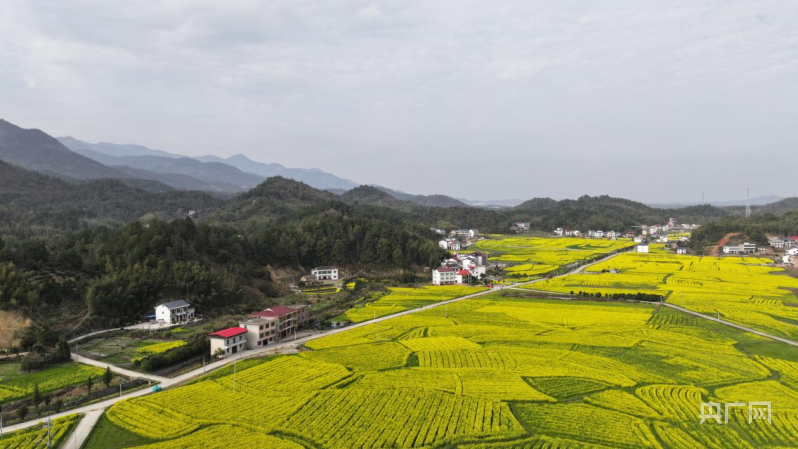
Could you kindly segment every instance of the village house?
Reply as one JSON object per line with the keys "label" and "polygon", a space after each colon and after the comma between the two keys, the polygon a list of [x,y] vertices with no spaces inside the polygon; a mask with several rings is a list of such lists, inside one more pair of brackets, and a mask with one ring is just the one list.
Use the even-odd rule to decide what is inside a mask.
{"label": "village house", "polygon": [[277,320],[277,341],[289,335],[295,333],[298,329],[299,325],[307,321],[309,314],[309,306],[303,305],[284,306],[280,305],[276,305],[258,312],[254,312],[250,314],[250,318],[273,318]]}
{"label": "village house", "polygon": [[470,239],[477,239],[479,236],[479,231],[476,229],[457,229],[451,231],[450,234],[455,236],[459,238]]}
{"label": "village house", "polygon": [[594,238],[599,239],[605,238],[604,237],[604,231],[602,230],[597,230],[594,235]]}
{"label": "village house", "polygon": [[635,247],[635,252],[638,253],[649,253],[649,245],[647,244],[640,244]]}
{"label": "village house", "polygon": [[746,254],[753,253],[757,252],[757,248],[756,244],[746,242],[742,244],[742,249],[741,247],[742,252]]}
{"label": "village house", "polygon": [[723,253],[726,254],[740,254],[742,250],[740,246],[741,245],[724,245],[722,249]]}
{"label": "village house", "polygon": [[471,274],[469,270],[464,269],[462,270],[458,270],[455,275],[456,283],[459,284],[468,284],[470,279]]}
{"label": "village house", "polygon": [[451,285],[457,283],[456,273],[459,271],[454,268],[446,267],[440,267],[433,270],[432,277],[432,285]]}
{"label": "village house", "polygon": [[526,231],[530,230],[530,223],[528,222],[516,222],[515,225],[519,231]]}
{"label": "village house", "polygon": [[618,233],[615,231],[608,231],[606,235],[606,238],[613,240],[616,240],[618,237]]}
{"label": "village house", "polygon": [[794,256],[798,255],[798,247],[794,248],[792,248],[785,251],[787,252],[785,252],[787,255]]}
{"label": "village house", "polygon": [[642,236],[635,236],[634,238],[634,242],[638,243],[642,243],[644,237]]}
{"label": "village house", "polygon": [[676,250],[676,254],[681,255],[685,255],[689,254],[689,248],[685,247],[678,247]]}
{"label": "village house", "polygon": [[213,357],[219,352],[223,358],[237,353],[244,350],[246,342],[246,337],[247,329],[239,327],[225,329],[209,334],[210,342],[210,352]]}
{"label": "village house", "polygon": [[155,307],[155,317],[157,321],[170,325],[174,324],[187,322],[193,320],[195,315],[195,309],[190,306],[190,304],[183,300],[177,300],[163,303]]}
{"label": "village house", "polygon": [[449,239],[451,240],[442,240],[439,242],[439,246],[443,249],[453,251],[459,251],[461,248],[461,244],[458,240],[454,239]]}
{"label": "village house", "polygon": [[277,341],[278,320],[275,318],[257,317],[259,318],[251,318],[239,323],[239,327],[246,329],[246,336],[245,340],[247,349],[254,349],[271,344]]}
{"label": "village house", "polygon": [[575,237],[579,237],[583,234],[578,230],[574,230],[572,233],[573,236]]}
{"label": "village house", "polygon": [[339,272],[338,268],[330,266],[320,266],[322,267],[317,267],[311,270],[311,275],[316,276],[317,281],[338,280],[339,278]]}
{"label": "village house", "polygon": [[557,236],[562,237],[564,233],[564,231],[562,228],[558,228],[554,230],[554,235]]}

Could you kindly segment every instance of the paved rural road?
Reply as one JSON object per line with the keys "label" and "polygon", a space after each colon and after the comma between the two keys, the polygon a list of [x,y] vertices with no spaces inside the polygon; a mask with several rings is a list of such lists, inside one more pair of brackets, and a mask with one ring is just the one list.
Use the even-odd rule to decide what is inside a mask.
{"label": "paved rural road", "polygon": [[148,374],[126,369],[85,357],[72,353],[71,358],[73,361],[102,368],[110,367],[113,372],[132,378],[141,378],[156,382],[163,382],[168,380],[168,378],[160,376]]}
{"label": "paved rural road", "polygon": [[698,317],[742,330],[764,337],[768,338],[794,346],[798,346],[798,342],[776,336],[731,322],[706,315],[672,304],[665,302],[661,304],[661,305]]}
{"label": "paved rural road", "polygon": [[99,418],[100,418],[105,410],[99,409],[87,412],[73,431],[61,447],[63,449],[79,449],[92,430]]}

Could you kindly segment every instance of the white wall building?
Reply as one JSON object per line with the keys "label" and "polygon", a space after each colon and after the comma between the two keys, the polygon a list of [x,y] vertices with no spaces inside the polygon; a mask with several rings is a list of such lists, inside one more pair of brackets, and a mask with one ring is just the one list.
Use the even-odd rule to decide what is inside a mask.
{"label": "white wall building", "polygon": [[649,253],[649,245],[645,244],[640,244],[635,247],[635,252],[638,253]]}
{"label": "white wall building", "polygon": [[322,267],[317,267],[312,270],[311,273],[313,275],[320,281],[329,280],[339,280],[339,271],[337,268],[330,266],[320,266]]}
{"label": "white wall building", "polygon": [[278,337],[278,319],[270,317],[259,317],[257,318],[250,318],[245,321],[239,323],[239,327],[246,330],[245,344],[248,349],[254,349],[274,343]]}
{"label": "white wall building", "polygon": [[157,321],[170,325],[189,321],[193,320],[195,315],[195,310],[185,300],[176,300],[160,304],[155,307],[155,316]]}
{"label": "white wall building", "polygon": [[223,352],[222,357],[230,356],[244,350],[246,343],[246,337],[247,329],[239,327],[233,327],[209,334],[210,342],[210,352],[212,356],[216,355],[217,351],[222,350]]}
{"label": "white wall building", "polygon": [[453,268],[443,267],[439,267],[434,270],[432,274],[432,284],[437,285],[451,285],[457,283],[456,274],[458,270]]}

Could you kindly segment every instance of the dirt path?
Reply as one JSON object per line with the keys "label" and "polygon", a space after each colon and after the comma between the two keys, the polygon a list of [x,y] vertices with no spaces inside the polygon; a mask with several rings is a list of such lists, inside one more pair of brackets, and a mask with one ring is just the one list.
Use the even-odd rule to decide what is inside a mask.
{"label": "dirt path", "polygon": [[719,256],[720,254],[721,248],[727,244],[731,238],[740,235],[740,232],[733,232],[725,235],[721,240],[717,242],[717,244],[711,247],[711,256]]}

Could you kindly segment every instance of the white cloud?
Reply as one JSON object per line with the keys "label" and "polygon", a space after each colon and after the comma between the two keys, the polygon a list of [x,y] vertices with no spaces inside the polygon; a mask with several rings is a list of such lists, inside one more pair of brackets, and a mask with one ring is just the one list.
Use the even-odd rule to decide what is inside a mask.
{"label": "white cloud", "polygon": [[[684,197],[697,188],[717,197],[730,196],[737,178],[751,173],[738,159],[753,153],[792,158],[798,132],[795,127],[798,62],[798,3],[773,1],[739,2],[678,0],[662,3],[569,0],[524,2],[353,0],[326,2],[286,0],[128,2],[8,0],[0,3],[0,115],[14,123],[92,140],[131,141],[189,154],[244,152],[257,159],[299,166],[316,166],[364,182],[385,184],[408,191],[462,195],[453,184],[440,182],[451,158],[491,160],[473,164],[486,179],[499,179],[474,196],[502,197],[511,178],[514,197],[519,189],[529,196],[575,196],[588,191],[631,196],[630,185],[673,183],[673,160],[690,181],[651,191],[652,201]],[[783,195],[788,186],[774,185],[764,172],[750,182]],[[620,167],[623,176],[605,176]]]}

